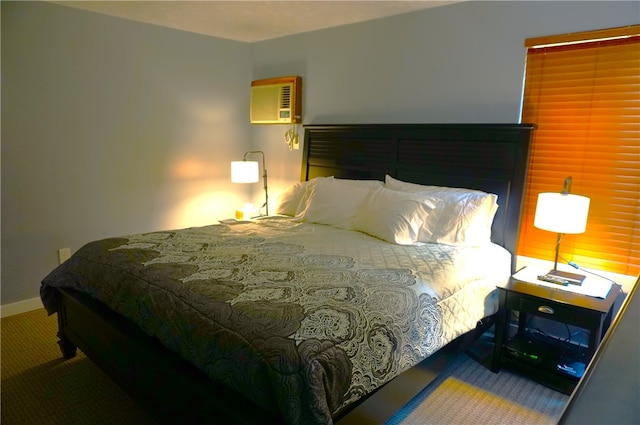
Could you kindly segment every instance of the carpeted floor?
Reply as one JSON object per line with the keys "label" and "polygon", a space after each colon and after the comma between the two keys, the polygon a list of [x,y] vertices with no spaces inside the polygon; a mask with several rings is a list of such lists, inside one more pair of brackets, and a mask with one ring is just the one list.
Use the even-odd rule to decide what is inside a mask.
{"label": "carpeted floor", "polygon": [[470,424],[510,425],[515,424],[556,424],[568,400],[568,396],[529,380],[516,374],[503,370],[496,375],[466,354],[462,354],[435,380],[388,421],[387,425]]}
{"label": "carpeted floor", "polygon": [[74,359],[64,361],[57,344],[57,315],[47,316],[43,308],[27,313],[1,318],[1,421],[3,425],[147,425],[155,424],[152,418],[80,351]]}
{"label": "carpeted floor", "polygon": [[[57,316],[47,316],[44,309],[4,318],[1,323],[1,421],[3,425],[156,425],[155,421],[97,367],[79,351],[75,359],[63,361],[56,342]],[[494,374],[466,355],[461,355],[442,375],[388,421],[388,425],[465,424],[555,424],[569,397],[506,371]]]}

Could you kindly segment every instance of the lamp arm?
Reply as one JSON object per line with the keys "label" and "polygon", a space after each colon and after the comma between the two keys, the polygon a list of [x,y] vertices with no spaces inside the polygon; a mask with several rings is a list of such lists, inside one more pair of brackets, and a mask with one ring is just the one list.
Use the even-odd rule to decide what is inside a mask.
{"label": "lamp arm", "polygon": [[265,215],[269,216],[268,207],[268,198],[267,179],[267,171],[265,167],[264,169],[264,161],[263,164],[263,168],[264,172],[263,177],[264,181],[265,201],[264,205],[265,207]]}
{"label": "lamp arm", "polygon": [[557,269],[558,260],[559,256],[559,248],[563,235],[562,233],[558,233],[557,236],[557,240],[555,248],[555,257],[554,266],[553,270],[556,271]]}
{"label": "lamp arm", "polygon": [[563,189],[561,193],[566,195],[571,193],[572,179],[571,175],[570,177],[569,175],[565,180],[564,182]]}

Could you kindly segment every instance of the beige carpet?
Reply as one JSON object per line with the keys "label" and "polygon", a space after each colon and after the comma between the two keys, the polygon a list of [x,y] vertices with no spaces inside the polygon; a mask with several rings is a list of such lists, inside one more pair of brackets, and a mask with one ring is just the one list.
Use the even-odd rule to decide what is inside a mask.
{"label": "beige carpet", "polygon": [[[56,316],[47,316],[44,309],[1,319],[1,424],[6,425],[152,425],[157,423],[96,366],[79,351],[75,359],[63,361],[56,341],[57,323]],[[551,424],[556,422],[568,397],[505,371],[495,375],[464,354],[442,375],[389,421],[389,425],[464,424]]]}
{"label": "beige carpet", "polygon": [[3,425],[124,425],[133,424],[140,425],[155,424],[148,414],[140,407],[81,352],[74,359],[63,361],[57,342],[57,315],[47,316],[43,309],[1,319],[1,421]]}
{"label": "beige carpet", "polygon": [[464,353],[433,382],[389,420],[387,425],[472,424],[502,425],[523,424],[556,424],[568,400],[568,396],[505,370],[501,370],[497,375],[493,373]]}

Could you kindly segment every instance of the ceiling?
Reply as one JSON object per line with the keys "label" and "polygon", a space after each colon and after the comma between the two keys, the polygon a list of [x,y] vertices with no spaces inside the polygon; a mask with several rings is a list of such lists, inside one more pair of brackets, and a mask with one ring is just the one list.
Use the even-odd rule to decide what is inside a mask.
{"label": "ceiling", "polygon": [[305,0],[265,1],[192,1],[188,0],[172,1],[106,1],[51,1],[58,4],[126,19],[216,37],[247,42],[261,41],[315,30],[386,17],[456,2],[461,0],[449,1],[424,0],[412,1],[393,0],[357,1],[326,0],[322,1]]}

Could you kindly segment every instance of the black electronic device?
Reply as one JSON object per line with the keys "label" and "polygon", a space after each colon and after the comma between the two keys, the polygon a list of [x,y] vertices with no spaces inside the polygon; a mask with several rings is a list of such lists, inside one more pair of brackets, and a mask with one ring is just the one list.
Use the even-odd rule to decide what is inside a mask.
{"label": "black electronic device", "polygon": [[506,345],[505,348],[507,355],[532,364],[537,365],[541,363],[545,357],[548,349],[545,345],[535,341],[522,339],[523,338],[515,338]]}

